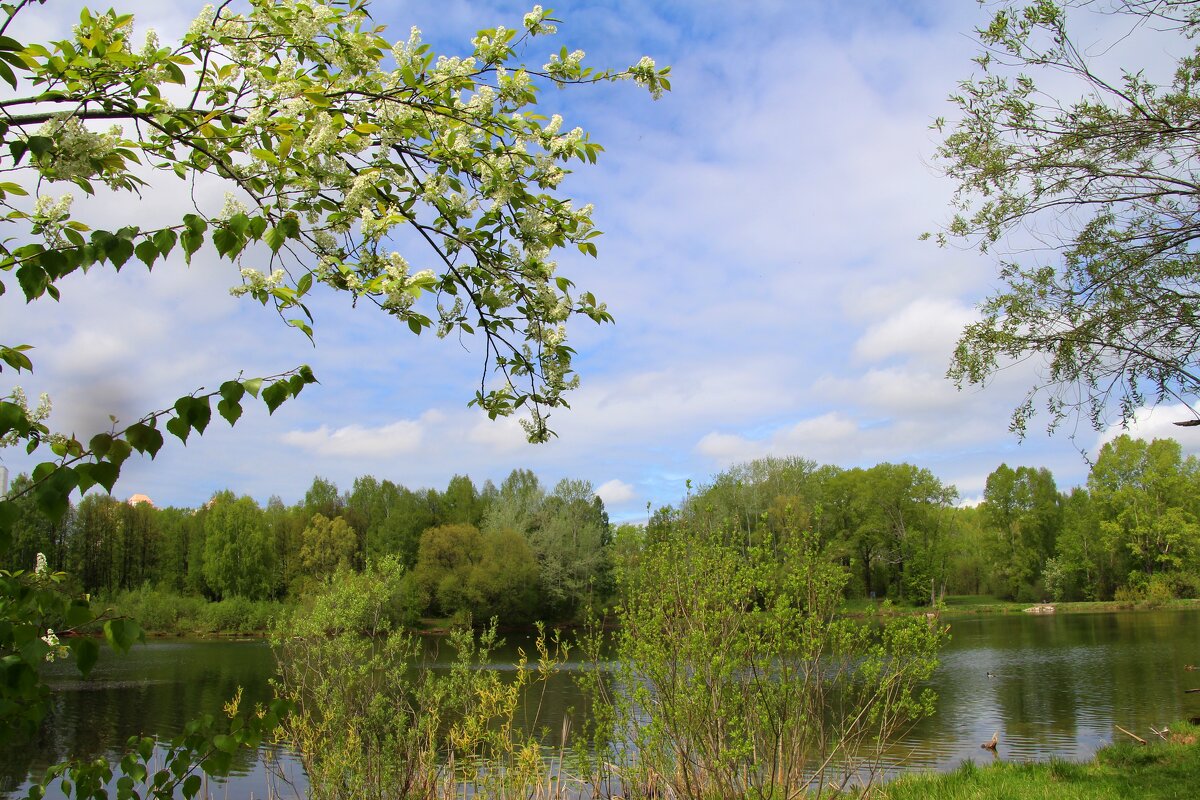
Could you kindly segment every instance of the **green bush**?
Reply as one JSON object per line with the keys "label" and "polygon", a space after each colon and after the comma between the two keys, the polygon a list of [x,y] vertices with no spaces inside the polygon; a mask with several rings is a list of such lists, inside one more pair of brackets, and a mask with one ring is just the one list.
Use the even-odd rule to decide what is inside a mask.
{"label": "green bush", "polygon": [[617,738],[605,760],[618,765],[620,777],[634,793],[646,788],[679,798],[819,796],[833,779],[873,771],[873,759],[906,722],[932,714],[934,696],[922,686],[932,673],[947,629],[934,617],[901,616],[858,622],[839,614],[847,574],[809,528],[784,525],[776,541],[748,547],[738,540],[678,522],[649,542],[632,568],[621,571],[615,682],[629,688],[613,698]]}
{"label": "green bush", "polygon": [[371,800],[463,796],[530,798],[554,778],[537,741],[523,739],[512,722],[532,684],[546,680],[562,661],[554,644],[539,636],[537,665],[522,661],[508,674],[485,668],[496,641],[494,624],[477,636],[469,628],[456,631],[448,640],[457,657],[449,671],[428,668],[423,641],[396,622],[416,618],[416,591],[396,559],[388,559],[361,574],[340,573],[303,607],[296,609],[274,627],[271,639],[280,663],[275,693],[293,706],[281,729],[303,762],[313,800]]}

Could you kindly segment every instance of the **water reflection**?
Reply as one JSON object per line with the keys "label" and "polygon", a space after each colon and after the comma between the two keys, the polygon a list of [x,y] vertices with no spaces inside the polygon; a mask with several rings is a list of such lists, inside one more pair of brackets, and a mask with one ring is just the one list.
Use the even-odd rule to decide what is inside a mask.
{"label": "water reflection", "polygon": [[1062,615],[1020,615],[955,619],[951,624],[952,641],[933,680],[939,695],[936,715],[915,727],[894,753],[908,765],[929,769],[949,769],[967,758],[986,760],[992,757],[978,746],[999,730],[999,757],[1011,760],[1043,760],[1053,756],[1084,760],[1113,738],[1115,724],[1145,735],[1150,726],[1200,714],[1200,702],[1183,691],[1192,684],[1184,667],[1200,660],[1200,613],[1192,610]]}
{"label": "water reflection", "polygon": [[[984,762],[993,756],[978,746],[999,731],[998,758],[1009,760],[1040,760],[1055,756],[1082,760],[1113,738],[1114,724],[1144,735],[1150,726],[1200,715],[1200,694],[1185,694],[1184,689],[1200,687],[1200,672],[1185,672],[1185,664],[1200,664],[1200,610],[1040,616],[1020,615],[957,618],[951,621],[952,638],[932,683],[939,696],[936,715],[914,727],[886,756],[893,768],[948,769],[969,758]],[[120,659],[106,653],[88,681],[80,681],[68,664],[55,664],[50,675],[55,694],[52,708],[36,742],[0,753],[0,794],[19,788],[28,776],[70,756],[115,758],[130,735],[152,735],[166,740],[179,733],[187,720],[201,713],[216,713],[241,685],[245,704],[269,699],[273,661],[269,648],[261,642],[195,641],[155,641]],[[572,680],[574,663],[550,679],[544,693],[527,698],[522,714],[527,728],[547,729],[557,735],[567,714],[576,714],[571,727],[578,732],[583,701]],[[265,751],[257,757],[243,753],[228,796],[266,797],[268,789],[266,762],[279,757],[290,775],[302,783],[302,772],[288,755]],[[532,643],[510,635],[508,644],[495,653],[496,666],[511,669],[519,646],[533,653]],[[436,660],[447,665],[454,654],[441,647]],[[282,786],[285,798],[296,793]]]}

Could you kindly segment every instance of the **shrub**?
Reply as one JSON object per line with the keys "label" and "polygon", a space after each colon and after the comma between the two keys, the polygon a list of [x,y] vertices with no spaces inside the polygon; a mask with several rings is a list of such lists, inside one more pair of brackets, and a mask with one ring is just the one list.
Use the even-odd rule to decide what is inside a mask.
{"label": "shrub", "polygon": [[626,688],[613,699],[618,735],[607,760],[624,764],[621,773],[637,792],[651,787],[675,797],[768,797],[806,791],[815,797],[825,790],[831,776],[874,775],[874,757],[905,722],[933,713],[933,694],[920,686],[931,675],[947,629],[934,617],[899,617],[860,623],[838,615],[847,575],[821,548],[816,534],[806,529],[786,528],[776,542],[749,548],[679,523],[647,545],[635,567],[619,575],[622,597],[618,610],[617,683]]}
{"label": "shrub", "polygon": [[521,738],[512,722],[532,684],[546,680],[561,662],[556,643],[539,636],[537,665],[522,660],[504,677],[495,669],[484,669],[497,642],[494,624],[477,635],[468,628],[457,630],[448,640],[457,657],[449,670],[429,668],[423,642],[397,622],[415,618],[416,590],[394,558],[361,574],[341,573],[312,598],[310,606],[296,609],[273,628],[272,641],[279,663],[275,694],[293,705],[281,729],[303,761],[313,800],[409,798],[457,795],[461,785],[463,796],[526,797],[553,778],[537,741]]}

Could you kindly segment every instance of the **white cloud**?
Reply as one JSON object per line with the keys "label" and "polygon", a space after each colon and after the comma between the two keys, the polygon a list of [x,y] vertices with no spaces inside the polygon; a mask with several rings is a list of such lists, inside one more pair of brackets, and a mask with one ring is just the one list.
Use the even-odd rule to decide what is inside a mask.
{"label": "white cloud", "polygon": [[608,507],[627,503],[635,499],[636,495],[633,485],[617,479],[610,479],[596,488],[595,493]]}
{"label": "white cloud", "polygon": [[724,465],[771,455],[798,455],[819,460],[832,460],[829,454],[855,451],[854,441],[861,430],[856,423],[841,412],[830,412],[816,417],[805,419],[778,430],[765,439],[753,439],[737,435],[714,433],[706,434],[696,445],[696,451]]}
{"label": "white cloud", "polygon": [[425,428],[438,420],[439,415],[424,415],[419,421],[401,420],[373,428],[354,424],[334,429],[324,425],[312,431],[295,430],[286,432],[282,438],[285,443],[322,456],[353,458],[380,458],[416,452],[423,442]]}
{"label": "white cloud", "polygon": [[959,334],[975,317],[974,311],[957,301],[941,298],[930,297],[916,299],[883,320],[869,327],[854,346],[855,358],[870,362],[876,362],[895,356],[913,356],[943,364],[947,363]]}
{"label": "white cloud", "polygon": [[1099,435],[1092,453],[1093,458],[1098,454],[1103,445],[1114,440],[1124,433],[1134,438],[1149,441],[1156,439],[1173,439],[1178,441],[1186,454],[1200,454],[1200,427],[1180,427],[1173,423],[1195,419],[1197,414],[1184,404],[1175,403],[1137,409],[1128,426],[1124,428],[1119,425],[1111,426]]}
{"label": "white cloud", "polygon": [[484,416],[470,428],[467,439],[472,444],[481,445],[486,449],[496,453],[512,453],[520,450],[528,445],[527,435],[517,417],[508,417],[492,420]]}

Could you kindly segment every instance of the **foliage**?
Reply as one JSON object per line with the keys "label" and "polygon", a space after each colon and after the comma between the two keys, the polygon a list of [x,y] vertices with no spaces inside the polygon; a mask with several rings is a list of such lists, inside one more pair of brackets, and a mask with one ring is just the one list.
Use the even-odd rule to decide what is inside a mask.
{"label": "foliage", "polygon": [[232,492],[222,492],[214,496],[207,505],[204,514],[204,536],[203,571],[206,584],[219,599],[237,596],[253,600],[264,599],[273,595],[274,553],[260,508],[254,500],[247,496],[236,498]]}
{"label": "foliage", "polygon": [[[522,740],[512,723],[533,683],[544,682],[564,658],[556,641],[538,638],[538,664],[530,665],[522,658],[507,678],[486,666],[497,643],[494,624],[477,636],[465,628],[450,636],[455,658],[448,670],[433,668],[421,639],[395,625],[395,590],[404,584],[403,568],[393,559],[375,570],[333,581],[307,611],[299,611],[277,627],[273,639],[280,660],[276,693],[294,704],[282,727],[287,740],[301,755],[314,799],[456,796],[459,788],[492,797],[528,797],[531,791],[554,780],[535,740]],[[530,720],[525,728],[536,730],[536,720]]]}
{"label": "foliage", "polygon": [[142,637],[140,629],[128,620],[119,617],[107,619],[90,606],[85,598],[78,598],[63,589],[68,577],[65,573],[50,571],[43,558],[30,570],[0,570],[0,743],[16,734],[26,735],[35,730],[44,713],[43,702],[48,693],[38,674],[38,666],[45,661],[71,656],[85,676],[98,659],[99,647],[94,639],[83,637],[61,639],[83,627],[102,621],[105,639],[115,649],[123,652]]}
{"label": "foliage", "polygon": [[[366,0],[251,0],[241,14],[226,3],[202,11],[180,43],[164,47],[152,33],[136,45],[131,14],[83,12],[70,35],[45,43],[22,43],[9,35],[41,4],[23,0],[4,5],[0,34],[0,77],[14,92],[0,99],[1,214],[10,231],[0,242],[0,294],[18,288],[26,302],[58,300],[70,274],[140,262],[149,269],[175,256],[189,262],[207,247],[240,267],[241,282],[232,291],[271,306],[290,326],[315,337],[307,296],[320,286],[382,309],[413,331],[480,333],[483,339],[483,379],[473,401],[492,417],[524,410],[531,440],[551,435],[546,419],[574,383],[564,325],[572,315],[611,321],[604,304],[555,272],[552,251],[568,246],[596,255],[590,206],[575,206],[556,191],[570,161],[594,162],[602,149],[579,128],[564,132],[558,114],[547,119],[536,111],[540,88],[632,79],[656,96],[669,87],[666,70],[645,57],[627,70],[595,70],[564,49],[542,67],[526,67],[518,57],[534,38],[555,32],[547,11],[532,11],[518,28],[481,30],[468,57],[436,57],[416,32],[393,45],[372,22]],[[83,439],[50,431],[42,408],[30,409],[18,388],[0,399],[0,440],[44,457],[15,497],[0,499],[0,553],[8,553],[24,496],[54,525],[67,517],[72,492],[112,488],[133,451],[154,457],[164,445],[164,432],[183,441],[208,429],[214,410],[232,426],[241,418],[247,398],[261,400],[270,413],[317,379],[306,365],[270,376],[230,378],[213,390],[197,389],[164,408]],[[204,563],[192,585],[222,596],[267,597],[278,591],[263,573],[272,561],[264,527],[250,520],[244,502],[230,500],[209,513],[202,536],[188,542],[188,561]],[[52,606],[99,611],[66,594],[54,601],[27,573],[15,569],[0,583],[0,659],[19,697],[35,696],[39,630]],[[158,192],[174,178],[230,190],[223,209],[197,206],[180,218],[104,230],[89,217],[124,193]],[[0,343],[0,359],[11,374],[34,369],[30,342]],[[85,199],[43,192],[55,183],[70,183]],[[23,702],[0,709],[0,724],[27,710]],[[106,623],[136,633],[127,620]],[[87,639],[68,643],[78,654]]]}
{"label": "foliage", "polygon": [[879,593],[916,602],[929,602],[933,588],[946,586],[953,530],[948,512],[958,493],[927,470],[910,464],[879,464],[871,468],[846,470],[801,459],[765,458],[734,467],[717,476],[685,504],[683,512],[690,525],[748,547],[780,541],[783,528],[797,524],[811,528],[823,544],[850,568],[854,582],[850,591],[870,596]]}
{"label": "foliage", "polygon": [[1197,568],[1200,564],[1200,519],[1197,515],[1196,488],[1200,481],[1200,463],[1193,456],[1183,459],[1180,446],[1175,440],[1155,440],[1149,443],[1123,435],[1103,446],[1088,479],[1088,487],[1099,518],[1099,532],[1112,547],[1130,558],[1129,565],[1148,576],[1157,572]]}
{"label": "foliage", "polygon": [[838,616],[847,572],[832,562],[813,531],[793,523],[780,525],[785,533],[775,547],[753,545],[749,549],[681,522],[648,545],[631,571],[621,574],[616,682],[623,687],[614,699],[618,743],[606,757],[620,766],[627,793],[695,798],[789,796],[798,791],[822,794],[831,780],[871,773],[873,755],[908,722],[932,712],[932,696],[920,687],[936,666],[936,653],[947,632],[939,622],[923,618],[894,618],[878,626]]}
{"label": "foliage", "polygon": [[1021,466],[1014,469],[1002,464],[987,477],[981,510],[984,524],[994,537],[992,541],[993,559],[997,569],[992,577],[994,589],[1003,597],[1031,601],[1042,600],[1035,588],[1046,564],[1056,551],[1056,538],[1062,527],[1060,496],[1050,471]]}
{"label": "foliage", "polygon": [[[1195,0],[1159,4],[1132,0],[1110,4],[1048,0],[1008,1],[977,34],[981,45],[978,74],[964,81],[951,99],[959,116],[937,154],[946,173],[957,182],[955,216],[939,240],[961,239],[986,252],[1001,249],[1000,288],[980,305],[981,319],[965,328],[949,373],[958,384],[982,384],[1006,366],[1032,357],[1041,366],[1035,383],[1012,417],[1012,428],[1021,434],[1043,400],[1051,429],[1070,417],[1081,416],[1101,430],[1114,415],[1124,424],[1145,404],[1175,398],[1190,405],[1200,387],[1197,368],[1200,265],[1194,243],[1200,229],[1195,168],[1197,99],[1200,53],[1192,39],[1200,28]],[[1147,53],[1181,51],[1172,74],[1157,82],[1137,63],[1114,64],[1124,39],[1139,40]],[[1114,40],[1080,44],[1089,14],[1110,9]]]}
{"label": "foliage", "polygon": [[181,595],[168,591],[146,587],[117,593],[106,599],[114,612],[135,620],[148,632],[159,634],[260,634],[268,631],[276,618],[286,610],[281,603],[273,601],[253,601],[239,596],[219,601],[207,601],[201,597]]}
{"label": "foliage", "polygon": [[430,528],[422,534],[418,561],[413,576],[426,602],[438,613],[455,617],[460,623],[499,617],[507,623],[529,623],[536,617],[540,588],[538,564],[528,543],[519,533],[506,529],[483,532],[471,525],[457,524]]}

